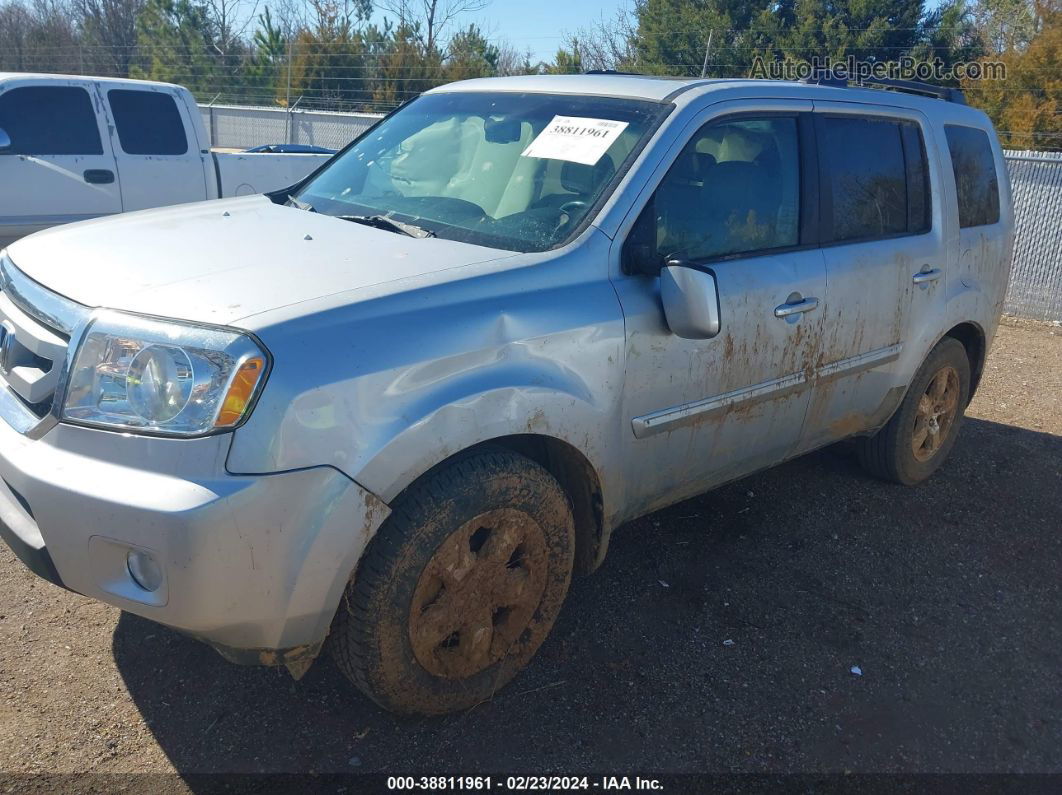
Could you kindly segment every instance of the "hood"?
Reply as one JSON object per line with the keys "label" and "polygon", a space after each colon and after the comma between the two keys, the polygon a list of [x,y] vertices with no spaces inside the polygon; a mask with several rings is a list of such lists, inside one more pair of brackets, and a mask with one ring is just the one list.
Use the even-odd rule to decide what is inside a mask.
{"label": "hood", "polygon": [[342,292],[512,256],[511,252],[434,238],[418,239],[273,203],[262,195],[144,211],[54,228],[22,239],[8,248],[10,258],[23,273],[54,291],[80,304],[222,325],[266,311]]}

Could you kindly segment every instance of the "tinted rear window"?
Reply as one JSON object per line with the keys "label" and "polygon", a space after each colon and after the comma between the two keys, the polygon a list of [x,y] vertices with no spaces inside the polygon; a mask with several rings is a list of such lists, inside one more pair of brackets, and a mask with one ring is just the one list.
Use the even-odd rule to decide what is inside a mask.
{"label": "tinted rear window", "polygon": [[101,155],[103,150],[95,115],[88,92],[84,88],[68,86],[32,86],[12,89],[0,94],[0,126],[12,140],[12,153],[31,155]]}
{"label": "tinted rear window", "polygon": [[927,159],[923,137],[918,126],[912,123],[901,123],[900,128],[907,171],[908,232],[914,234],[926,232],[931,228],[931,192]]}
{"label": "tinted rear window", "polygon": [[945,130],[951,158],[957,193],[959,223],[962,228],[996,223],[999,219],[999,204],[998,183],[990,139],[984,130],[962,126],[946,125]]}
{"label": "tinted rear window", "polygon": [[188,152],[188,145],[181,116],[172,96],[160,92],[116,89],[107,92],[122,149],[126,154],[153,155],[180,155]]}
{"label": "tinted rear window", "polygon": [[832,222],[831,240],[836,242],[886,237],[907,232],[908,222],[906,171],[900,125],[891,121],[863,118],[825,117],[820,120],[820,152],[827,166],[829,196],[832,200],[832,211],[826,214],[827,223]]}

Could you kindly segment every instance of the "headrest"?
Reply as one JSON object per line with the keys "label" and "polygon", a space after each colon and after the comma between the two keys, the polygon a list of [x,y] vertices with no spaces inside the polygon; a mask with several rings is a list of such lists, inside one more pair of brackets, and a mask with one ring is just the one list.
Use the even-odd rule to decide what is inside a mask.
{"label": "headrest", "polygon": [[706,177],[708,172],[716,162],[714,157],[710,154],[693,151],[686,151],[679,155],[668,174],[666,183],[670,186],[701,186]]}
{"label": "headrest", "polygon": [[741,161],[724,161],[724,162],[716,164],[713,175],[713,179],[717,181],[731,181],[738,182],[746,180],[755,179],[759,172],[759,167],[756,163]]}

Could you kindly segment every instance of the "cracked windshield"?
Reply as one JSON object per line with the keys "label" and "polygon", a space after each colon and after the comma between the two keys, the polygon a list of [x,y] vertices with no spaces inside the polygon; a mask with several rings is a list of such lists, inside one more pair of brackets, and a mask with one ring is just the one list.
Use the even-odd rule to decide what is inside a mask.
{"label": "cracked windshield", "polygon": [[296,206],[385,227],[388,221],[419,227],[418,236],[434,236],[522,252],[546,250],[558,246],[579,230],[592,207],[602,198],[670,105],[617,98],[534,94],[468,92],[428,94],[388,118],[339,157],[293,199]]}

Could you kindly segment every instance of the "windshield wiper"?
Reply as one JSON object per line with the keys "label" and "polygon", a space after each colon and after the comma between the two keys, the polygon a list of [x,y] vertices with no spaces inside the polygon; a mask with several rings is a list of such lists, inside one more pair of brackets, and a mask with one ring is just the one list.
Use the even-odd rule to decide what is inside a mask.
{"label": "windshield wiper", "polygon": [[338,215],[333,217],[362,224],[376,228],[394,232],[421,239],[435,237],[435,232],[416,225],[400,221],[384,215]]}
{"label": "windshield wiper", "polygon": [[310,212],[317,212],[315,208],[309,203],[301,201],[290,195],[288,197],[288,203],[298,209]]}

